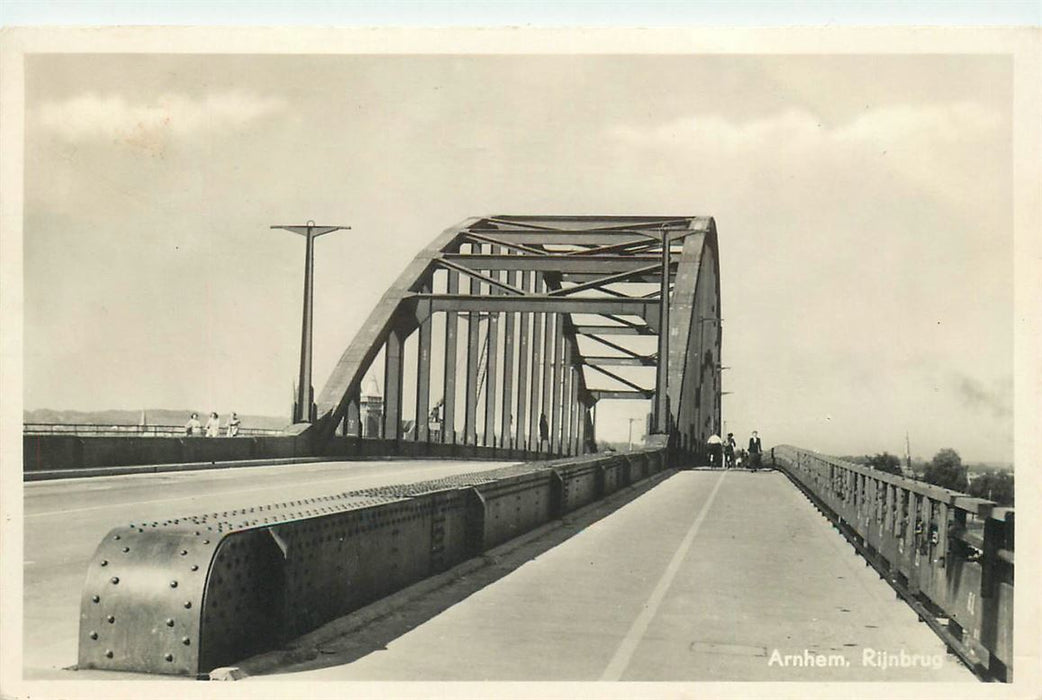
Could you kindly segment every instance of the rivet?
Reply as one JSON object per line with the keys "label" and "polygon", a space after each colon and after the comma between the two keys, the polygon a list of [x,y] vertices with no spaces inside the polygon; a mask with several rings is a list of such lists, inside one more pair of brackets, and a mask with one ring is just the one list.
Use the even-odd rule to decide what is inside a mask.
{"label": "rivet", "polygon": [[205,539],[201,542],[205,545],[210,543],[210,541],[209,539]]}
{"label": "rivet", "polygon": [[189,552],[185,549],[183,549],[179,551],[181,556],[186,556],[188,553]]}
{"label": "rivet", "polygon": [[184,608],[189,609],[193,606],[192,605],[191,601],[185,601],[184,606]]}
{"label": "rivet", "polygon": [[199,567],[197,567],[199,566],[194,564],[191,566],[191,570],[193,571],[197,571]]}
{"label": "rivet", "polygon": [[169,653],[165,654],[164,659],[169,662],[173,662],[173,655]]}
{"label": "rivet", "polygon": [[108,658],[113,658],[113,654],[114,655],[112,650],[106,650],[105,655]]}
{"label": "rivet", "polygon": [[190,645],[190,641],[189,637],[186,636],[181,639],[182,643],[186,646]]}
{"label": "rivet", "polygon": [[103,567],[108,565],[108,561],[103,559],[102,561],[101,559],[100,566],[102,566]]}
{"label": "rivet", "polygon": [[117,577],[112,577],[111,579],[111,583],[114,584],[118,584],[119,582],[119,578]]}
{"label": "rivet", "polygon": [[91,599],[93,603],[99,603],[100,601],[100,597],[97,595],[93,595]]}
{"label": "rivet", "polygon": [[121,538],[121,536],[117,534],[118,535],[115,535],[113,539],[116,540],[120,540]]}
{"label": "rivet", "polygon": [[171,618],[167,618],[165,622],[168,627],[173,627],[174,625],[174,620]]}
{"label": "rivet", "polygon": [[126,553],[130,551],[130,548],[125,546],[122,549],[123,552]]}
{"label": "rivet", "polygon": [[112,615],[107,615],[106,620],[111,624],[115,622],[115,617]]}
{"label": "rivet", "polygon": [[172,588],[176,588],[178,584],[179,583],[175,580],[172,580],[170,583],[170,587]]}
{"label": "rivet", "polygon": [[98,636],[97,632],[93,631],[90,631],[89,636],[89,638],[93,640],[97,640]]}

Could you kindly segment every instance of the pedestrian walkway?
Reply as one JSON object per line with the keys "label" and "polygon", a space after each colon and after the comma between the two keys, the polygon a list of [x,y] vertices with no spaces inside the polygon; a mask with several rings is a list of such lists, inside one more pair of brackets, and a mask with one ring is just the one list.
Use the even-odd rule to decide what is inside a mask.
{"label": "pedestrian walkway", "polygon": [[325,645],[326,656],[264,680],[345,680],[804,681],[975,681],[929,630],[780,472],[682,471],[620,509],[379,649],[345,664],[336,665],[336,644]]}

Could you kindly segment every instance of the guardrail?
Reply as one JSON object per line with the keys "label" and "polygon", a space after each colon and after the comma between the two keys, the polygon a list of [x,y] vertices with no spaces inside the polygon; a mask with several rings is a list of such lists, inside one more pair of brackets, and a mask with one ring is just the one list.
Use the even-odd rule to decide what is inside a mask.
{"label": "guardrail", "polygon": [[[133,436],[156,437],[187,437],[185,426],[157,425],[121,425],[50,423],[23,423],[23,435],[58,435]],[[278,429],[249,428],[240,428],[236,437],[271,436],[283,435],[283,431]],[[222,426],[219,437],[226,437],[226,428]],[[192,437],[204,437],[201,430]]]}
{"label": "guardrail", "polygon": [[1014,511],[968,495],[886,473],[784,444],[771,450],[771,458],[836,525],[845,536],[950,647],[982,678],[1012,681],[1013,647]]}
{"label": "guardrail", "polygon": [[665,449],[617,455],[595,455],[519,465],[402,486],[387,486],[321,497],[117,527],[106,534],[90,562],[81,599],[78,667],[204,677],[211,671],[265,651],[431,575],[443,571],[542,524],[667,468]]}

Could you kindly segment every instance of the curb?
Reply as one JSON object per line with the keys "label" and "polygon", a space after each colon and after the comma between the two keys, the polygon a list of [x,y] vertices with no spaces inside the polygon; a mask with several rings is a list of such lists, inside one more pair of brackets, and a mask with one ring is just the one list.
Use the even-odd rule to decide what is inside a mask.
{"label": "curb", "polygon": [[351,461],[333,457],[294,457],[262,459],[145,465],[133,465],[109,467],[31,471],[23,473],[23,482],[50,480],[69,478],[162,473],[169,472],[265,466],[334,461]]}

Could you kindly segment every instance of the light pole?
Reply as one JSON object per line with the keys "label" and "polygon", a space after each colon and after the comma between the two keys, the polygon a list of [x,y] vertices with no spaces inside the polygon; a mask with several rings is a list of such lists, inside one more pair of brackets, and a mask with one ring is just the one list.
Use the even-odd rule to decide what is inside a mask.
{"label": "light pole", "polygon": [[299,379],[293,414],[293,423],[312,422],[313,390],[311,384],[312,356],[313,294],[314,239],[322,235],[338,230],[350,230],[349,226],[316,226],[314,222],[309,220],[305,225],[275,225],[270,228],[286,230],[306,237],[306,247],[304,281],[303,315],[301,337],[301,351]]}

